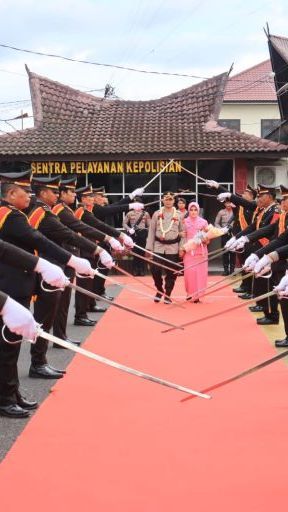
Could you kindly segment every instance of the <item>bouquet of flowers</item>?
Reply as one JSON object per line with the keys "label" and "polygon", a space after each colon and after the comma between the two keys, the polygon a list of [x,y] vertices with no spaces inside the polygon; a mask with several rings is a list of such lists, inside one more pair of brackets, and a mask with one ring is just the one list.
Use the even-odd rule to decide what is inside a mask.
{"label": "bouquet of flowers", "polygon": [[186,242],[183,246],[183,249],[187,252],[191,251],[193,252],[197,246],[201,245],[202,244],[207,244],[213,239],[221,236],[227,233],[228,229],[229,228],[218,228],[214,226],[210,223],[207,228],[203,230],[198,231],[194,237]]}

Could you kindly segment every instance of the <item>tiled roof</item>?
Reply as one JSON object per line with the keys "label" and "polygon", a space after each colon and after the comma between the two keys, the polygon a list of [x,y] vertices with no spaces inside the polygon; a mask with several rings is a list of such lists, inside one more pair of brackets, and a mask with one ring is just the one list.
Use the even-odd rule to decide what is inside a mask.
{"label": "tiled roof", "polygon": [[275,49],[283,59],[287,64],[288,62],[288,38],[281,36],[269,35],[269,39]]}
{"label": "tiled roof", "polygon": [[224,102],[234,101],[241,102],[266,102],[277,101],[273,76],[271,75],[272,69],[270,60],[267,60],[246,70],[245,70],[229,79],[227,85],[224,96]]}
{"label": "tiled roof", "polygon": [[223,98],[223,94],[228,75],[225,73],[160,99],[148,101],[134,101],[104,100],[76,90],[28,71],[35,122],[35,128],[0,136],[0,155],[19,155],[31,158],[35,156],[42,157],[68,156],[104,157],[122,154],[131,156],[142,154],[209,153],[213,156],[218,153],[277,152],[286,151],[287,147],[270,141],[218,126],[217,121]]}

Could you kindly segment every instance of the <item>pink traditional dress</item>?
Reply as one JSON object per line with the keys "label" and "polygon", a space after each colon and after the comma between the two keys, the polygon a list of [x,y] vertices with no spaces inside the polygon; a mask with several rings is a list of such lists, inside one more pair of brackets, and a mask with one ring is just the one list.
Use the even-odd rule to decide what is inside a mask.
{"label": "pink traditional dress", "polygon": [[[207,246],[204,242],[197,245],[193,244],[193,249],[188,249],[183,258],[184,268],[184,278],[187,295],[187,299],[192,296],[192,301],[197,301],[204,293],[204,291],[200,292],[202,290],[207,286],[208,270],[208,263],[207,259],[208,253]],[[185,235],[185,242],[191,240],[196,236],[201,235],[201,231],[206,231],[208,226],[208,222],[198,215],[197,217],[193,218],[189,216],[184,219]],[[192,205],[197,207],[199,212],[199,207],[197,203],[190,203],[189,208]],[[190,265],[195,265],[190,268]]]}

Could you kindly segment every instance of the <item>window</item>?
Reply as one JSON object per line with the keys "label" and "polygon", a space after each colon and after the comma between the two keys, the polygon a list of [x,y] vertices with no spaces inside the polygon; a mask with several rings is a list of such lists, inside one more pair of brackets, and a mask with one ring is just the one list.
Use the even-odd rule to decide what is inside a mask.
{"label": "window", "polygon": [[240,119],[219,119],[218,122],[219,125],[226,128],[235,130],[240,131]]}
{"label": "window", "polygon": [[272,131],[280,125],[281,121],[282,120],[276,119],[261,119],[261,137],[264,138]]}

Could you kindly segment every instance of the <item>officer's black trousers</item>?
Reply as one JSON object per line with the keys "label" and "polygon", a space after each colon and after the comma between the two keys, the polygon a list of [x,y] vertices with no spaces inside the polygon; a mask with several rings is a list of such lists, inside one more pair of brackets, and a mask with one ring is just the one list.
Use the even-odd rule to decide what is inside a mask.
{"label": "officer's black trousers", "polygon": [[[276,286],[284,275],[286,268],[286,261],[280,261],[272,265],[271,269],[272,271],[272,275],[268,280],[262,277],[254,279],[254,294],[256,297],[260,295],[264,294],[273,290],[274,286]],[[256,302],[263,307],[264,315],[269,318],[277,319],[279,315],[278,308],[278,302],[277,294],[269,298]]]}
{"label": "officer's black trousers", "polygon": [[[36,301],[34,304],[34,317],[37,322],[42,325],[44,331],[49,332],[53,324],[59,303],[62,291],[56,289],[54,292],[44,292],[43,290],[39,290]],[[47,363],[46,355],[49,342],[40,336],[35,343],[31,345],[30,354],[31,352],[31,363],[35,366],[40,366]],[[50,287],[47,283],[44,283],[45,288],[55,290],[55,288]]]}
{"label": "officer's black trousers", "polygon": [[[75,318],[87,318],[87,311],[90,309],[89,302],[91,299],[87,296],[77,291],[75,293]],[[93,291],[93,279],[89,278],[82,278],[76,277],[76,284],[84,289],[89,291]]]}
{"label": "officer's black trousers", "polygon": [[[68,337],[66,332],[68,315],[71,298],[72,289],[67,286],[62,293],[60,299],[53,326],[53,334],[61,339],[65,340]],[[70,267],[64,267],[65,274],[72,283],[75,276],[75,270]]]}
{"label": "officer's black trousers", "polygon": [[[17,403],[17,395],[19,395],[19,381],[17,364],[20,352],[21,343],[16,343],[13,345],[7,344],[2,337],[2,331],[3,323],[1,318],[0,323],[0,405],[8,405]],[[30,297],[16,297],[14,299],[28,309],[30,305]],[[17,337],[6,328],[5,331],[5,337],[9,340],[17,339]]]}
{"label": "officer's black trousers", "polygon": [[[161,269],[160,267],[151,264],[151,272],[153,277],[154,283],[158,291],[165,292],[169,297],[174,287],[177,276],[172,270]],[[155,253],[155,257],[159,254],[159,256],[164,257],[172,263],[167,263],[163,262],[163,264],[169,267],[175,268],[176,272],[180,268],[174,265],[173,266],[173,262],[177,263],[179,260],[178,254],[168,254],[170,255]],[[154,257],[154,259],[156,262],[161,264],[161,260]],[[164,282],[162,274],[166,275],[165,276]],[[165,288],[163,288],[163,284],[165,284]]]}

